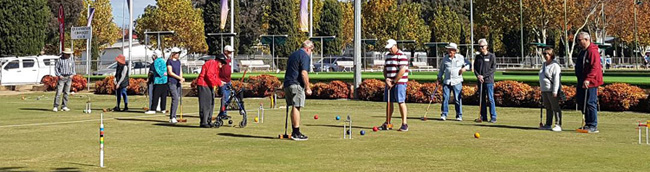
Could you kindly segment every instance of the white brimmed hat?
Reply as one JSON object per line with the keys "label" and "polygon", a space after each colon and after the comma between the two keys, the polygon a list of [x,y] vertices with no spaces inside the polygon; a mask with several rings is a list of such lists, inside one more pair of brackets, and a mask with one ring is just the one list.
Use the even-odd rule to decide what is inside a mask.
{"label": "white brimmed hat", "polygon": [[154,50],[153,55],[154,56],[157,58],[162,57],[162,52],[159,50]]}
{"label": "white brimmed hat", "polygon": [[397,45],[397,42],[393,39],[389,39],[388,41],[387,39],[387,43],[385,47],[387,49],[393,48],[392,47]]}
{"label": "white brimmed hat", "polygon": [[181,51],[181,49],[177,47],[173,47],[171,50],[172,53],[180,53]]}
{"label": "white brimmed hat", "polygon": [[456,43],[448,43],[450,44],[444,47],[447,49],[451,49],[458,50],[458,47]]}
{"label": "white brimmed hat", "polygon": [[64,51],[61,53],[66,54],[73,54],[73,51],[69,48],[64,48]]}

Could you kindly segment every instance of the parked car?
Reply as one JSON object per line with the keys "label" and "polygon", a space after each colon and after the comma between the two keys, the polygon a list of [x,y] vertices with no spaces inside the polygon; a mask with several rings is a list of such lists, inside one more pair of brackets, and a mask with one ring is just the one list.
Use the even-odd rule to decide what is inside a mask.
{"label": "parked car", "polygon": [[0,58],[0,63],[1,67],[0,74],[0,85],[13,85],[34,84],[38,84],[45,75],[55,75],[55,69],[54,71],[56,60],[57,62],[60,56],[27,56],[25,57],[6,57]]}
{"label": "parked car", "polygon": [[[148,74],[150,63],[148,62],[133,62],[132,64],[131,71],[130,75],[144,75]],[[96,75],[101,75],[105,76],[110,75],[115,75],[116,68],[117,66],[117,62],[114,62],[105,68],[94,72],[91,74]]]}
{"label": "parked car", "polygon": [[343,71],[343,68],[339,67],[340,66],[336,63],[339,61],[353,61],[353,59],[349,57],[327,57],[325,58],[320,60],[314,63],[313,62],[314,71],[317,72],[334,72]]}

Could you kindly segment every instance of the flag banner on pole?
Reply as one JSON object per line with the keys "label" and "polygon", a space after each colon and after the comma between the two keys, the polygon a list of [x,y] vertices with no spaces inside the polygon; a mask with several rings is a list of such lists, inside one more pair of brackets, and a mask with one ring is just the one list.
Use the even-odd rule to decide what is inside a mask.
{"label": "flag banner on pole", "polygon": [[220,25],[220,29],[224,30],[228,17],[228,11],[229,13],[228,4],[228,0],[221,0],[221,10]]}
{"label": "flag banner on pole", "polygon": [[61,50],[62,50],[65,44],[64,45],[65,39],[65,26],[64,21],[65,23],[64,9],[62,4],[60,4],[59,7],[58,16],[59,26],[60,40],[60,44]]}
{"label": "flag banner on pole", "polygon": [[300,9],[300,24],[299,26],[300,32],[309,32],[309,13],[308,4],[309,0],[301,0]]}
{"label": "flag banner on pole", "polygon": [[130,10],[131,8],[131,0],[126,0],[127,5],[127,9]]}
{"label": "flag banner on pole", "polygon": [[91,23],[94,16],[95,8],[90,8],[90,14],[88,18],[87,25],[89,28],[91,25]]}

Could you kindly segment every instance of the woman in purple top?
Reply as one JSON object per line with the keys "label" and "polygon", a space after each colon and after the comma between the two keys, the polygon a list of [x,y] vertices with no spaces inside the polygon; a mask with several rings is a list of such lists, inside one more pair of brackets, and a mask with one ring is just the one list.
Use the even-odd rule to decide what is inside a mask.
{"label": "woman in purple top", "polygon": [[179,57],[181,50],[177,47],[172,48],[172,53],[170,57],[167,61],[168,81],[168,86],[171,94],[172,100],[171,108],[170,113],[170,123],[174,124],[178,122],[176,118],[176,114],[178,107],[181,92],[182,88],[181,84],[184,80],[183,75],[181,71],[181,63]]}

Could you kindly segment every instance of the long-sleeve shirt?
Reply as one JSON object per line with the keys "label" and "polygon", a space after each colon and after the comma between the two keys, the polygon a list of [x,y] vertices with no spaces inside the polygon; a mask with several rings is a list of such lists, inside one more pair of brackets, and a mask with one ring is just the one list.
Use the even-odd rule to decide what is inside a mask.
{"label": "long-sleeve shirt", "polygon": [[129,79],[128,66],[126,65],[118,64],[115,75],[115,85],[119,88],[123,88],[128,87],[129,83]]}
{"label": "long-sleeve shirt", "polygon": [[58,76],[68,76],[75,75],[76,73],[75,68],[75,64],[74,59],[71,55],[69,58],[60,58],[55,64],[55,75]]}
{"label": "long-sleeve shirt", "polygon": [[157,58],[154,62],[154,66],[155,70],[154,75],[154,84],[167,84],[168,79],[167,76],[167,68],[165,60],[162,58]]}
{"label": "long-sleeve shirt", "polygon": [[559,64],[555,61],[554,60],[551,64],[547,65],[546,66],[546,62],[544,66],[540,71],[539,74],[539,78],[540,88],[542,92],[552,92],[553,94],[557,94],[559,89],[561,85],[560,74],[561,76],[561,68]]}
{"label": "long-sleeve shirt", "polygon": [[476,58],[474,62],[474,73],[477,77],[482,74],[484,81],[484,83],[494,83],[494,74],[496,70],[496,66],[495,55],[491,53],[489,53],[485,55],[482,54],[476,55]]}
{"label": "long-sleeve shirt", "polygon": [[467,66],[463,56],[457,53],[456,53],[454,57],[455,58],[450,58],[449,55],[445,55],[443,59],[442,63],[439,68],[439,72],[437,76],[438,79],[443,79],[442,83],[446,85],[455,85],[463,83],[463,79],[462,75],[459,75],[459,71],[463,68],[468,69],[468,64]]}
{"label": "long-sleeve shirt", "polygon": [[200,86],[205,86],[209,87],[220,86],[222,85],[221,81],[219,77],[219,70],[220,72],[219,66],[219,62],[215,60],[212,59],[207,61],[203,64],[201,72],[197,78],[197,85]]}
{"label": "long-sleeve shirt", "polygon": [[602,67],[600,59],[600,55],[598,51],[598,46],[592,43],[591,43],[589,47],[581,51],[576,62],[575,73],[577,77],[578,83],[581,87],[584,81],[588,81],[590,82],[588,87],[592,88],[597,87],[603,84],[603,78]]}

